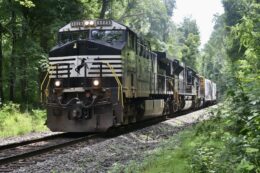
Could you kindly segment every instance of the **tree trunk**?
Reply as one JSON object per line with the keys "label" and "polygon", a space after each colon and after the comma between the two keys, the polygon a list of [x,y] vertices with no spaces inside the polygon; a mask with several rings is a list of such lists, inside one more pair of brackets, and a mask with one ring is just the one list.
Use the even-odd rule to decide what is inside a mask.
{"label": "tree trunk", "polygon": [[21,68],[20,70],[21,74],[19,75],[22,75],[20,80],[21,94],[21,102],[27,103],[28,99],[27,84],[27,60],[26,56],[21,56],[20,59],[20,68]]}
{"label": "tree trunk", "polygon": [[47,33],[51,33],[48,28],[44,28],[44,29],[45,30],[41,31],[40,36],[40,44],[41,48],[45,51],[44,52],[48,53],[49,51],[48,40],[49,42],[49,34]]}
{"label": "tree trunk", "polygon": [[167,38],[169,37],[169,29],[166,23],[165,25],[164,23],[163,28],[164,26],[163,40],[165,42],[167,42]]}
{"label": "tree trunk", "polygon": [[108,9],[109,5],[109,0],[102,0],[102,8],[100,14],[100,19],[104,19],[105,18],[105,14]]}
{"label": "tree trunk", "polygon": [[14,92],[15,86],[16,69],[15,62],[15,52],[16,36],[16,15],[14,10],[12,10],[11,24],[12,40],[12,47],[10,61],[10,71],[9,88],[9,97],[10,101],[14,101],[15,99],[15,90]]}
{"label": "tree trunk", "polygon": [[0,97],[2,102],[4,101],[3,88],[3,73],[2,75],[3,69],[3,59],[2,44],[3,28],[1,22],[0,24]]}
{"label": "tree trunk", "polygon": [[[21,102],[23,103],[27,103],[29,99],[28,96],[28,80],[29,76],[28,71],[28,53],[26,50],[22,53],[19,53],[19,57],[20,75],[20,86]],[[26,49],[27,45],[28,46],[31,46],[26,44],[29,44],[27,43],[29,30],[28,29],[28,11],[27,9],[23,11],[23,16],[24,18],[22,24],[23,22],[23,32],[21,38],[19,38],[19,40],[21,39],[25,44],[26,46],[22,46],[23,49]]]}

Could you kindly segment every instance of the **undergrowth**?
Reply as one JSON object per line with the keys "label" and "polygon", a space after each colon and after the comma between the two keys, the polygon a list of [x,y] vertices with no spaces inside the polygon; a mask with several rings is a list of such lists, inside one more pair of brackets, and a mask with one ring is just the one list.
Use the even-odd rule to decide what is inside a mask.
{"label": "undergrowth", "polygon": [[46,127],[44,124],[46,118],[46,114],[45,111],[37,109],[32,109],[31,111],[21,112],[20,110],[20,106],[17,104],[10,103],[3,105],[0,109],[0,137],[7,137],[20,135],[32,132],[40,131],[44,131],[48,129]]}

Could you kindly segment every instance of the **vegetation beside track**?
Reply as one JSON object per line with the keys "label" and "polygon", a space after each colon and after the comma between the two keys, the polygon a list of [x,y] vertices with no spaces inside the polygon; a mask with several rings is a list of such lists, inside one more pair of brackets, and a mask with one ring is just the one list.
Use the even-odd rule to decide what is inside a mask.
{"label": "vegetation beside track", "polygon": [[180,133],[177,135],[162,143],[161,147],[146,156],[146,159],[141,163],[138,161],[133,161],[126,167],[119,165],[115,165],[111,172],[134,172],[155,173],[160,172],[183,173],[221,173],[228,172],[241,173],[260,172],[260,159],[258,138],[250,138],[244,134],[237,133],[238,128],[238,124],[234,123],[234,118],[232,114],[230,114],[232,108],[230,104],[227,103],[219,109],[219,110],[212,119],[201,123]]}
{"label": "vegetation beside track", "polygon": [[38,109],[33,109],[29,111],[24,111],[23,113],[20,109],[20,107],[18,104],[8,103],[10,104],[5,104],[1,107],[0,112],[0,138],[3,137],[7,137],[20,135],[32,132],[41,131],[45,131],[48,129],[47,128],[44,124],[46,118],[45,117],[45,111]]}

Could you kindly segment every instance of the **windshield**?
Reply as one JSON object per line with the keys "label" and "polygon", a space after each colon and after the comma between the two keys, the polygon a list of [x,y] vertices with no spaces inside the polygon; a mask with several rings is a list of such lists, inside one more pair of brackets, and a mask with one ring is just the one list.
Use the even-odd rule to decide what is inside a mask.
{"label": "windshield", "polygon": [[120,41],[124,41],[124,31],[122,30],[92,30],[91,33],[91,38],[94,40],[99,40],[109,42]]}
{"label": "windshield", "polygon": [[68,42],[75,41],[75,40],[79,40],[88,39],[89,31],[76,31],[72,32],[66,31],[68,32],[63,32],[59,33],[59,43],[64,44]]}

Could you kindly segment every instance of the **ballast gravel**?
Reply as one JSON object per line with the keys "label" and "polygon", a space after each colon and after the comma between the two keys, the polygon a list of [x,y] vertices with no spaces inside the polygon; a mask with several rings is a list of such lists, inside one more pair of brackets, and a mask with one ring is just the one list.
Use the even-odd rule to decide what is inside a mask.
{"label": "ballast gravel", "polygon": [[36,139],[48,136],[59,134],[61,132],[55,132],[47,131],[45,132],[34,132],[24,135],[14,137],[0,138],[0,146],[6,145],[8,144],[15,143],[23,141],[27,141],[29,140]]}
{"label": "ballast gravel", "polygon": [[212,106],[212,107],[198,111],[165,121],[155,125],[151,126],[126,134],[124,134],[114,138],[109,138],[96,144],[82,146],[71,149],[62,154],[53,156],[44,161],[25,167],[20,168],[17,170],[13,170],[13,172],[39,173],[56,172],[90,173],[99,173],[108,172],[114,166],[118,164],[121,165],[125,165],[130,164],[132,160],[142,162],[145,156],[146,156],[153,152],[162,142],[176,134],[180,131],[199,122],[209,118],[213,115],[208,112],[218,106]]}

